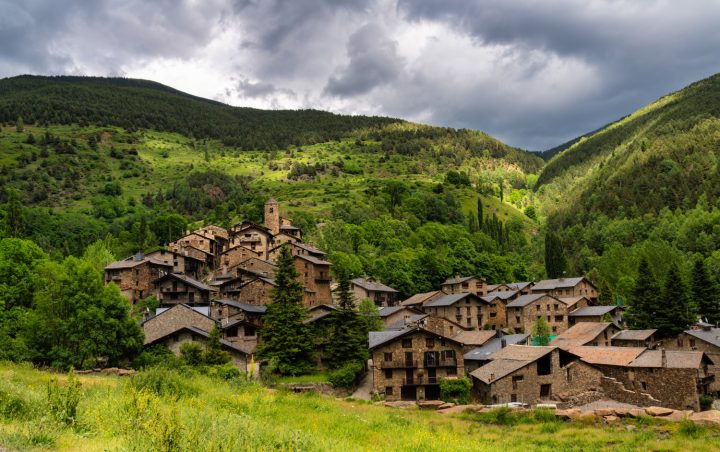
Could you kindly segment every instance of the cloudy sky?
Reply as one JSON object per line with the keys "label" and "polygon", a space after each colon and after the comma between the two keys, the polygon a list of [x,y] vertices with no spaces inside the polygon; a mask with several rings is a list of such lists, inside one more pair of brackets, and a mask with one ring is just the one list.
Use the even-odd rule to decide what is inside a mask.
{"label": "cloudy sky", "polygon": [[714,0],[405,0],[67,0],[0,0],[0,77],[29,73],[119,76],[151,79],[190,93],[238,105],[266,108],[317,108],[338,112],[388,115],[431,124],[484,130],[508,143],[531,150],[546,149],[620,117],[668,92],[720,71],[720,1]]}

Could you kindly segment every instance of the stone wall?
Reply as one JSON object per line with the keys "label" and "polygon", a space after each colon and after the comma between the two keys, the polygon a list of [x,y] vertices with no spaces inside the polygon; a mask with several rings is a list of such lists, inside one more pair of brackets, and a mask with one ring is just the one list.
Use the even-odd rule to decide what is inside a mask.
{"label": "stone wall", "polygon": [[486,313],[482,327],[483,327],[487,324],[491,325],[493,330],[504,329],[507,325],[507,316],[506,301],[499,298],[496,298],[490,305],[486,307]]}
{"label": "stone wall", "polygon": [[224,273],[228,272],[231,268],[236,266],[242,262],[254,257],[258,257],[262,254],[240,245],[231,248],[222,253],[220,257],[220,265]]}
{"label": "stone wall", "polygon": [[666,339],[662,342],[661,347],[667,350],[694,350],[704,352],[715,363],[709,367],[709,372],[715,374],[716,378],[710,385],[709,390],[712,392],[720,392],[720,348],[700,339],[686,333],[680,333],[677,337]]}
{"label": "stone wall", "polygon": [[239,300],[245,303],[257,305],[269,305],[272,301],[272,297],[271,292],[274,287],[273,285],[260,279],[256,279],[241,287],[238,296]]}
{"label": "stone wall", "polygon": [[513,307],[507,308],[507,321],[508,327],[513,329],[517,332],[523,332],[527,333],[531,332],[537,318],[541,316],[545,318],[553,334],[559,334],[568,329],[568,312],[567,305],[553,297],[546,295],[523,307]]}
{"label": "stone wall", "polygon": [[427,313],[435,316],[444,318],[461,325],[466,329],[478,329],[482,328],[483,323],[487,316],[486,312],[487,304],[481,301],[470,297],[459,301],[450,306],[428,307],[422,307],[423,311]]}

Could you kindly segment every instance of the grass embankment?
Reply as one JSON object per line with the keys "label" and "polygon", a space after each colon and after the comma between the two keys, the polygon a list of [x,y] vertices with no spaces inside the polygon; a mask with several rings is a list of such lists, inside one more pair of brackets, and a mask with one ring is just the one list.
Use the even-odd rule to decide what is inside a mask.
{"label": "grass embankment", "polygon": [[[109,450],[449,450],[717,450],[720,446],[720,432],[706,428],[692,429],[651,420],[629,421],[610,426],[558,422],[544,411],[521,416],[496,413],[455,417],[414,410],[398,410],[356,401],[342,401],[310,394],[301,395],[269,390],[253,383],[220,380],[198,375],[182,375],[169,371],[142,373],[133,379],[83,375],[78,415],[74,425],[67,426],[53,419],[46,400],[46,387],[54,374],[34,370],[29,367],[5,364],[0,367],[0,448],[14,449]],[[67,379],[59,375],[60,385]]]}

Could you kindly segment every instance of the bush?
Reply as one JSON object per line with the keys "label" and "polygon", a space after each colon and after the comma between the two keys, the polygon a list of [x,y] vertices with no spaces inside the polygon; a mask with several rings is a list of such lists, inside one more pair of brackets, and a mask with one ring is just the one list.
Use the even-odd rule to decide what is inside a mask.
{"label": "bush", "polygon": [[704,434],[706,430],[704,427],[698,425],[694,422],[688,419],[684,419],[680,421],[679,426],[678,432],[683,435],[693,438],[697,438]]}
{"label": "bush", "polygon": [[142,369],[159,366],[170,367],[176,367],[179,361],[175,354],[162,344],[156,344],[142,351],[134,361],[134,365],[135,369]]}
{"label": "bush", "polygon": [[699,400],[700,408],[701,411],[706,411],[711,409],[714,399],[712,396],[706,395],[702,395]]}
{"label": "bush", "polygon": [[52,416],[58,421],[67,425],[74,425],[77,414],[77,409],[80,399],[80,388],[81,384],[75,375],[72,366],[69,371],[65,388],[60,387],[56,378],[54,378],[48,383],[47,390],[49,409]]}
{"label": "bush", "polygon": [[202,347],[198,344],[194,342],[188,342],[181,345],[180,348],[181,360],[186,364],[192,366],[200,366],[203,362],[203,351]]}
{"label": "bush", "polygon": [[443,379],[440,383],[441,399],[446,402],[452,402],[463,405],[470,403],[472,385],[471,381],[466,377],[461,378],[453,379]]}
{"label": "bush", "polygon": [[3,380],[0,383],[0,419],[13,420],[17,419],[22,420],[27,420],[32,418],[39,414],[40,410],[40,401],[35,399],[34,394],[21,387],[11,384],[9,381]]}
{"label": "bush", "polygon": [[131,378],[130,383],[131,387],[138,391],[146,390],[160,396],[165,396],[177,399],[186,396],[193,396],[198,394],[198,390],[181,379],[181,377],[174,371],[162,368],[154,368],[136,374]]}
{"label": "bush", "polygon": [[330,373],[328,376],[330,383],[335,387],[350,387],[354,385],[363,369],[363,365],[358,362],[351,362],[344,365],[338,369]]}
{"label": "bush", "polygon": [[232,364],[227,363],[222,365],[209,366],[207,374],[212,377],[230,381],[231,380],[245,379],[245,374]]}

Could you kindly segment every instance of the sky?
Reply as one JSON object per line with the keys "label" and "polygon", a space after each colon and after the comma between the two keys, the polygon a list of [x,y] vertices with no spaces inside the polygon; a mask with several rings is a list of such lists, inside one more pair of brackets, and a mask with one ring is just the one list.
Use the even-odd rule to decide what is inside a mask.
{"label": "sky", "polygon": [[280,109],[312,108],[352,114],[386,115],[434,125],[483,130],[509,144],[530,150],[545,150],[619,118],[668,93],[720,71],[720,1],[716,0],[259,0],[0,0],[0,78],[23,74],[117,76],[150,79],[196,95],[240,106]]}

